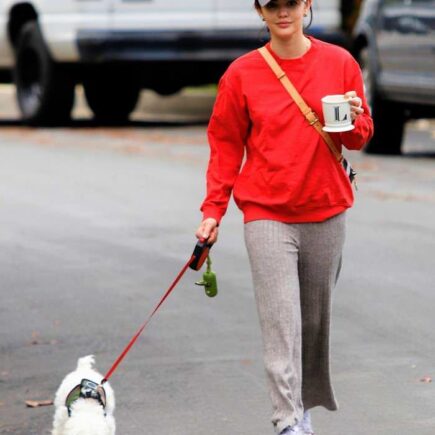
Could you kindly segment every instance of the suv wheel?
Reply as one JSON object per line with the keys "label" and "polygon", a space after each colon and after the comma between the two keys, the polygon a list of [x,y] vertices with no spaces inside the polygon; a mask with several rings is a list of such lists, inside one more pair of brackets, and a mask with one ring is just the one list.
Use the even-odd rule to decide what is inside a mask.
{"label": "suv wheel", "polygon": [[62,66],[55,64],[52,60],[45,44],[37,22],[32,21],[25,24],[21,30],[15,50],[16,61],[14,73],[14,81],[16,86],[18,103],[24,121],[33,125],[50,125],[68,122],[74,101],[74,93],[75,83]]}
{"label": "suv wheel", "polygon": [[127,122],[130,114],[134,109],[137,103],[140,92],[140,87],[133,81],[125,75],[121,75],[108,73],[104,76],[102,74],[94,74],[84,79],[83,85],[87,102],[94,114],[97,121],[102,123],[115,124],[123,123]]}
{"label": "suv wheel", "polygon": [[359,55],[359,60],[364,79],[366,91],[366,96],[371,109],[375,128],[374,136],[365,148],[366,152],[372,154],[383,154],[396,155],[401,153],[401,147],[406,119],[404,110],[399,104],[387,101],[380,96],[376,88],[375,76],[370,65],[369,51],[366,46],[361,51]]}

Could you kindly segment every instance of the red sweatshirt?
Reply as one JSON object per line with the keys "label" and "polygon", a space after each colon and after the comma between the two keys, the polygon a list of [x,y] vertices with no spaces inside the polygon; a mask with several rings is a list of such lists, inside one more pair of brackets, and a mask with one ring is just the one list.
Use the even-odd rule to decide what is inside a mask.
{"label": "red sweatshirt", "polygon": [[[347,175],[317,131],[307,122],[301,112],[258,51],[254,50],[235,60],[219,81],[218,94],[208,128],[208,136],[211,152],[207,175],[207,195],[201,207],[204,219],[212,216],[219,222],[225,213],[232,191],[236,203],[243,213],[245,222],[263,219],[275,220],[290,223],[323,221],[342,212],[353,205],[353,191]],[[364,114],[359,116],[355,122],[355,129],[349,132],[330,134],[340,150],[342,145],[349,149],[359,150],[373,135],[373,125],[364,95],[361,71],[353,57],[344,49],[310,37],[312,44],[307,53],[298,59],[281,59],[266,45],[307,103],[323,120],[321,98],[327,95],[340,94],[354,90],[363,100]]]}

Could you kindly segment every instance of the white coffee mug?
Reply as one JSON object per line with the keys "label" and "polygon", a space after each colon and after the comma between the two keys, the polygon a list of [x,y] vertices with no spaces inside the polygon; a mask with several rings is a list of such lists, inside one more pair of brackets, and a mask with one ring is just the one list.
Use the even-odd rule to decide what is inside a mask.
{"label": "white coffee mug", "polygon": [[327,132],[343,132],[352,130],[354,127],[351,117],[351,109],[349,100],[345,99],[344,95],[329,95],[322,98],[322,105],[325,124],[323,130]]}

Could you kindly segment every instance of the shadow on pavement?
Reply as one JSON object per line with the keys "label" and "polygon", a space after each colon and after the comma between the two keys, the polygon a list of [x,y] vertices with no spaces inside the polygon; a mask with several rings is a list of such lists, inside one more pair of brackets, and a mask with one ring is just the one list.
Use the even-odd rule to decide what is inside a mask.
{"label": "shadow on pavement", "polygon": [[23,126],[23,124],[21,120],[13,119],[0,119],[0,128],[3,127],[19,126]]}
{"label": "shadow on pavement", "polygon": [[0,119],[0,128],[5,127],[24,127],[37,129],[74,128],[127,128],[131,127],[136,128],[141,127],[145,128],[158,127],[173,127],[196,126],[205,126],[208,124],[208,120],[175,121],[173,120],[133,120],[121,123],[104,123],[89,119],[76,119],[67,123],[37,127],[28,126],[18,119]]}
{"label": "shadow on pavement", "polygon": [[406,158],[414,159],[419,158],[435,158],[435,150],[434,152],[430,152],[424,151],[419,152],[415,151],[417,152],[407,152],[399,157]]}

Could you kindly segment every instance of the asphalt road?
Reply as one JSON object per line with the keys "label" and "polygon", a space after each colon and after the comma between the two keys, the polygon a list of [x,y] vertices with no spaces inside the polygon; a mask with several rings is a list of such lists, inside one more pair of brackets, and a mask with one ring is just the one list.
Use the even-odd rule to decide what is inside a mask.
{"label": "asphalt road", "polygon": [[[51,399],[64,375],[74,368],[78,357],[95,353],[100,371],[106,371],[187,260],[194,245],[194,231],[200,219],[198,208],[204,193],[204,174],[208,153],[204,122],[211,98],[186,94],[180,99],[160,101],[148,94],[130,126],[122,128],[96,128],[86,120],[87,110],[78,105],[75,114],[79,118],[69,128],[36,130],[18,126],[10,100],[10,89],[0,89],[0,213],[0,434],[43,435],[50,432],[53,407],[27,408],[24,401]],[[408,434],[431,435],[435,433],[435,370],[435,123],[423,121],[408,125],[405,156],[385,158],[353,153],[349,156],[360,174],[356,205],[348,214],[348,232],[343,273],[335,293],[332,334],[332,370],[341,411],[333,413],[315,408],[313,415],[317,435],[377,435]],[[220,242],[213,248],[213,266],[219,278],[219,296],[210,300],[194,283],[201,275],[189,271],[110,381],[116,392],[118,435],[271,435],[269,403],[261,358],[261,344],[242,229],[242,218],[233,203],[222,225]]]}

